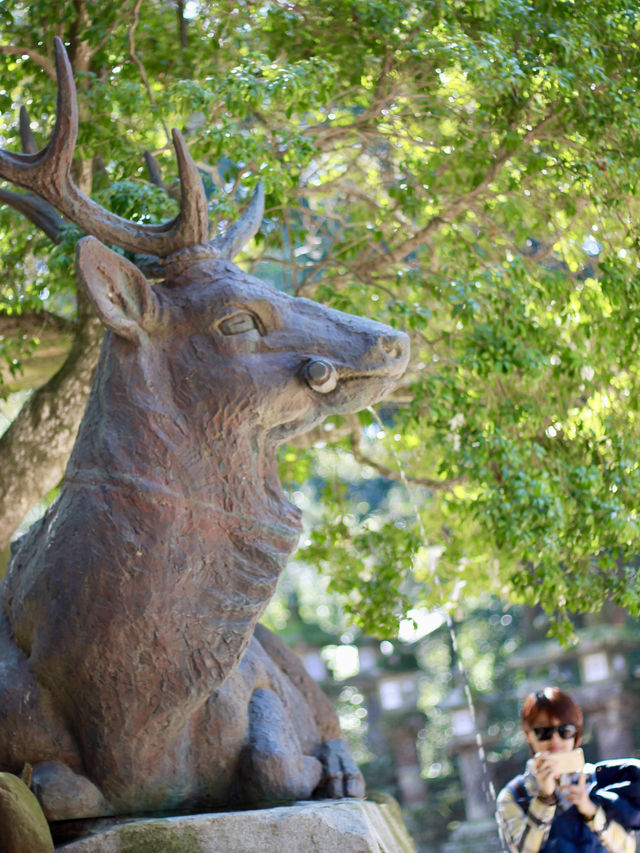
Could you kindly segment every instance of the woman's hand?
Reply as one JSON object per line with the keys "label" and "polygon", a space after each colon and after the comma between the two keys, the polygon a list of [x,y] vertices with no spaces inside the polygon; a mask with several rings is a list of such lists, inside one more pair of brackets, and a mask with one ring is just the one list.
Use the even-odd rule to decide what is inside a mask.
{"label": "woman's hand", "polygon": [[549,753],[539,753],[534,757],[535,767],[535,775],[538,785],[540,793],[544,796],[550,796],[554,794],[556,785],[555,780],[555,764],[553,756]]}
{"label": "woman's hand", "polygon": [[591,801],[587,793],[585,775],[581,773],[576,784],[568,786],[566,790],[567,799],[576,807],[585,820],[589,820],[594,817],[596,810],[595,802]]}

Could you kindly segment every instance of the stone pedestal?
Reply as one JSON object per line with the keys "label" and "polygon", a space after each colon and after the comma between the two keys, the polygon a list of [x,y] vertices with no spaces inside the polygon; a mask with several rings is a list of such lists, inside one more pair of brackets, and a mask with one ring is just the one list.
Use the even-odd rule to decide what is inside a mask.
{"label": "stone pedestal", "polygon": [[416,853],[416,849],[403,823],[397,803],[390,797],[375,795],[377,801],[348,799],[333,801],[311,801],[262,810],[161,818],[104,822],[95,826],[92,835],[55,848],[66,853],[256,853],[310,853]]}

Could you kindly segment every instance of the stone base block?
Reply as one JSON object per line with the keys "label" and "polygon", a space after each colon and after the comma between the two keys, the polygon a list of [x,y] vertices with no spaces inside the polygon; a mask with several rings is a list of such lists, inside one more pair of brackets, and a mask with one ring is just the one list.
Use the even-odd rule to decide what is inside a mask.
{"label": "stone base block", "polygon": [[94,834],[55,848],[66,853],[257,853],[377,853],[416,853],[416,849],[404,826],[398,805],[391,797],[376,795],[374,800],[308,801],[270,809],[161,818],[130,820],[94,828]]}

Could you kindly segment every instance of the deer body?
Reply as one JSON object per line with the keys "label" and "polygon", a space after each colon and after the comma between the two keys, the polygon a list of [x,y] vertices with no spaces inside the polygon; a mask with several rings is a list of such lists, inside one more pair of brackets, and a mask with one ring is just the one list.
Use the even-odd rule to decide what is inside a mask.
{"label": "deer body", "polygon": [[[350,411],[385,394],[404,370],[407,352],[404,337],[381,325],[285,295],[218,259],[186,266],[178,284],[151,289],[137,269],[89,237],[80,244],[78,264],[86,288],[109,327],[86,412],[58,499],[21,544],[2,586],[2,600],[11,631],[29,669],[57,711],[79,752],[71,770],[85,772],[111,809],[123,811],[169,807],[208,799],[210,806],[241,796],[237,771],[250,736],[249,708],[256,689],[272,689],[288,712],[289,737],[300,745],[297,759],[304,769],[289,796],[310,795],[322,776],[314,754],[321,742],[340,736],[334,716],[318,721],[289,678],[254,638],[254,628],[300,535],[299,511],[286,500],[277,477],[275,451],[284,439],[315,426],[330,411]],[[329,393],[315,390],[304,377],[308,363],[331,363],[339,379]],[[227,723],[206,768],[195,756],[220,727],[219,713]],[[36,766],[56,753],[51,749],[41,755],[26,753],[22,759]],[[253,796],[267,799],[274,796],[268,789]]]}
{"label": "deer body", "polygon": [[[86,412],[58,499],[21,542],[0,590],[0,769],[18,773],[26,762],[34,767],[34,785],[50,821],[106,814],[308,797],[317,789],[334,796],[362,794],[362,779],[342,740],[334,711],[291,653],[258,623],[300,532],[300,513],[284,496],[276,470],[276,450],[285,440],[314,427],[331,412],[351,413],[382,398],[397,383],[408,361],[407,337],[384,326],[287,295],[244,273],[227,259],[259,224],[255,200],[244,221],[228,230],[225,243],[202,243],[202,203],[187,199],[185,218],[176,222],[176,237],[156,226],[138,237],[145,252],[147,236],[167,260],[165,283],[153,288],[136,266],[89,236],[78,243],[77,274],[107,331]],[[22,176],[20,155],[0,154],[0,175],[33,188]],[[91,231],[113,241],[117,223],[94,218]],[[61,88],[72,84],[61,44],[56,47]],[[62,190],[52,200],[73,219],[79,203],[74,190],[67,210]],[[185,152],[177,142],[184,184],[194,189]],[[191,242],[183,237],[189,216],[195,223]],[[132,248],[128,229],[118,245]]]}

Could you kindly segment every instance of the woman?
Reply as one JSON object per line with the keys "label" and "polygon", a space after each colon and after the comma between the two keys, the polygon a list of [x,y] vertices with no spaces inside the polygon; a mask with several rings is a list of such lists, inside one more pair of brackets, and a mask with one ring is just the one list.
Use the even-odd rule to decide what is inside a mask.
{"label": "woman", "polygon": [[557,753],[569,753],[580,745],[583,725],[582,711],[569,695],[554,687],[527,696],[522,710],[521,723],[532,756],[527,763],[525,772],[508,783],[498,796],[498,817],[511,850],[520,853],[575,853],[579,851],[607,851],[611,853],[632,853],[636,850],[635,829],[640,827],[640,765],[634,760],[603,762],[595,766],[589,765],[568,785],[560,787],[556,767]]}

